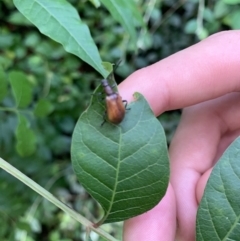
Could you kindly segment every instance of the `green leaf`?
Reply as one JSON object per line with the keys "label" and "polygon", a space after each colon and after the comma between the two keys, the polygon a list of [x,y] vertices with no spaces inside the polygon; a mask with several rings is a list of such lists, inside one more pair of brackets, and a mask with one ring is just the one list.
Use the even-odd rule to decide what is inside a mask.
{"label": "green leaf", "polygon": [[0,36],[0,49],[7,49],[11,47],[14,43],[14,36],[12,34],[6,33],[1,33]]}
{"label": "green leaf", "polygon": [[142,27],[146,29],[146,25],[145,24],[139,8],[139,6],[137,6],[136,2],[132,0],[122,0],[128,9],[130,9],[135,19]]}
{"label": "green leaf", "polygon": [[44,34],[56,41],[62,44],[65,50],[77,56],[89,64],[97,70],[105,78],[108,74],[101,64],[101,59],[97,48],[91,36],[88,26],[82,22],[75,8],[69,3],[65,0],[56,0],[52,1],[46,0],[14,0],[14,4],[23,15],[28,19]]}
{"label": "green leaf", "polygon": [[165,135],[162,127],[160,123],[155,117],[143,96],[139,94],[135,94],[136,100],[129,105],[124,120],[118,125],[111,124],[107,122],[102,126],[105,105],[99,101],[98,93],[102,93],[102,86],[95,93],[90,106],[80,117],[75,128],[72,140],[71,154],[73,167],[78,179],[91,195],[95,199],[100,203],[104,210],[105,214],[98,224],[121,221],[143,213],[154,207],[165,194],[169,178],[169,163]]}
{"label": "green leaf", "polygon": [[240,10],[238,9],[232,12],[232,13],[228,15],[224,18],[223,22],[228,25],[233,29],[240,29]]}
{"label": "green leaf", "polygon": [[229,7],[231,6],[227,5],[222,1],[217,1],[214,7],[214,17],[217,18],[221,18],[228,14],[229,13],[231,8]]}
{"label": "green leaf", "polygon": [[239,225],[240,221],[240,167],[239,163],[240,157],[240,138],[237,138],[227,149],[213,169],[205,189],[205,191],[198,210],[197,219],[197,241],[208,241],[239,240],[240,234],[240,229]]}
{"label": "green leaf", "polygon": [[114,19],[120,23],[122,25],[123,25],[130,35],[132,39],[133,42],[136,43],[137,33],[136,35],[136,30],[134,26],[134,20],[133,13],[130,8],[128,8],[129,3],[128,5],[124,0],[117,1],[111,0],[101,0],[101,1],[109,11]]}
{"label": "green leaf", "polygon": [[199,39],[202,39],[200,40],[207,38],[209,34],[209,33],[206,28],[201,28],[197,29],[196,33]]}
{"label": "green leaf", "polygon": [[186,24],[184,29],[185,33],[190,34],[195,34],[197,29],[197,23],[196,19],[191,19],[193,20],[189,20]]}
{"label": "green leaf", "polygon": [[35,116],[38,117],[45,117],[53,111],[54,107],[49,101],[45,99],[41,99],[41,101],[40,99],[36,105],[34,112]]}
{"label": "green leaf", "polygon": [[102,62],[103,67],[107,70],[105,71],[109,71],[107,72],[111,73],[113,72],[113,64],[108,62]]}
{"label": "green leaf", "polygon": [[[4,56],[0,55],[0,66],[1,66],[5,69],[6,69],[12,66],[12,60],[8,58],[10,57],[8,57]],[[1,44],[0,45],[2,48]]]}
{"label": "green leaf", "polygon": [[96,8],[100,7],[101,4],[99,0],[89,0]]}
{"label": "green leaf", "polygon": [[0,66],[0,102],[6,97],[7,93],[7,81],[6,76],[4,71]]}
{"label": "green leaf", "polygon": [[26,17],[16,10],[15,12],[11,12],[13,13],[8,17],[8,21],[13,24],[16,25],[31,26],[32,26],[32,24]]}
{"label": "green leaf", "polygon": [[26,232],[31,232],[31,227],[29,223],[19,220],[16,224],[17,228],[21,230],[28,231]]}
{"label": "green leaf", "polygon": [[22,156],[29,156],[35,152],[36,148],[36,137],[33,131],[29,128],[30,125],[27,119],[23,115],[19,115],[19,120],[18,125],[16,131],[17,144],[16,146],[18,153]]}
{"label": "green leaf", "polygon": [[223,0],[224,3],[227,4],[233,5],[238,4],[240,3],[240,0]]}
{"label": "green leaf", "polygon": [[208,8],[205,8],[203,14],[204,21],[205,19],[206,21],[211,23],[215,21],[214,15],[212,10]]}
{"label": "green leaf", "polygon": [[27,76],[23,73],[19,71],[13,71],[9,73],[9,78],[13,93],[14,97],[15,97],[16,105],[17,107],[22,108],[26,107],[31,103],[32,99],[32,86],[30,82],[28,81]]}

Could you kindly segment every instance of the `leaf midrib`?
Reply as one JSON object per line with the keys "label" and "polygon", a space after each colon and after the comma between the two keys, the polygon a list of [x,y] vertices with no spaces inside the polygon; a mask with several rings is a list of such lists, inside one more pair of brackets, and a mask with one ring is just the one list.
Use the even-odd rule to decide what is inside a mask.
{"label": "leaf midrib", "polygon": [[116,193],[118,182],[119,175],[120,163],[120,152],[121,154],[120,150],[122,141],[122,134],[120,133],[119,145],[118,152],[118,164],[116,170],[116,180],[114,185],[112,197],[110,203],[110,205],[107,212],[106,213],[102,221],[103,223],[106,220],[111,211],[114,201]]}
{"label": "leaf midrib", "polygon": [[[96,64],[97,69],[101,71],[99,72],[102,72],[99,68],[97,64],[95,62],[93,57],[92,59],[91,55],[88,55],[88,54],[75,38],[76,37],[72,35],[71,32],[68,31],[68,28],[64,27],[66,26],[61,24],[63,23],[59,21],[58,20],[55,16],[56,15],[51,14],[51,12],[49,12],[47,8],[43,7],[45,6],[43,5],[39,2],[37,0],[33,1],[40,6],[51,16],[57,21],[55,22],[58,22],[62,28],[66,30],[66,32],[68,32],[71,37],[75,42],[82,50],[85,54],[85,55],[89,57],[94,64],[95,66]],[[78,19],[80,23],[84,24],[81,20],[79,16],[79,19]],[[56,41],[55,38],[54,40]]]}

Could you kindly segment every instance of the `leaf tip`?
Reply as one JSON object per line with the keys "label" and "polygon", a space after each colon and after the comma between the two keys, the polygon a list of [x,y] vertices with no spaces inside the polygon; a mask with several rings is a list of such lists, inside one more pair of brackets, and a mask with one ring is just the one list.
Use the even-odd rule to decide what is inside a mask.
{"label": "leaf tip", "polygon": [[133,95],[134,99],[137,100],[144,98],[142,94],[138,92],[135,92]]}

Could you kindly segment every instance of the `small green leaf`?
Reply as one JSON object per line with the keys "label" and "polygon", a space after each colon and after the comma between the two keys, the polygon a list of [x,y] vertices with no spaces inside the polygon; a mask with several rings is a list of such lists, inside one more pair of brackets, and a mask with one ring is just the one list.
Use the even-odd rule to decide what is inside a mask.
{"label": "small green leaf", "polygon": [[19,71],[13,71],[9,73],[9,78],[13,93],[14,97],[15,97],[16,105],[17,107],[22,108],[26,107],[31,103],[32,99],[32,86],[30,82],[28,80],[25,74]]}
{"label": "small green leaf", "polygon": [[99,0],[89,0],[96,8],[100,7],[101,4]]}
{"label": "small green leaf", "polygon": [[10,59],[8,59],[10,58],[3,55],[0,55],[0,66],[1,66],[5,69],[6,69],[12,66],[12,60]]}
{"label": "small green leaf", "polygon": [[214,15],[215,19],[217,18],[221,18],[228,14],[229,13],[231,8],[229,7],[231,6],[227,5],[222,1],[217,1],[214,7]]}
{"label": "small green leaf", "polygon": [[114,19],[120,23],[122,25],[123,25],[130,35],[132,39],[133,42],[136,43],[137,33],[136,35],[136,30],[134,24],[134,18],[133,13],[126,2],[121,0],[122,1],[106,0],[101,0],[101,1],[109,11]]}
{"label": "small green leaf", "polygon": [[99,54],[98,50],[91,36],[88,26],[82,22],[77,11],[70,3],[65,0],[56,0],[52,1],[46,0],[14,0],[14,4],[23,15],[28,19],[44,34],[56,41],[62,44],[65,50],[77,56],[89,64],[105,77],[108,75],[101,63],[102,61]]}
{"label": "small green leaf", "polygon": [[224,0],[222,1],[226,4],[232,5],[239,4],[240,2],[240,0]]}
{"label": "small green leaf", "polygon": [[45,99],[42,99],[38,101],[35,108],[34,113],[36,117],[45,117],[53,111],[54,107],[49,101]]}
{"label": "small green leaf", "polygon": [[143,213],[154,207],[161,199],[164,195],[168,184],[169,174],[169,163],[165,135],[162,127],[160,123],[155,117],[143,96],[139,94],[135,94],[136,100],[129,105],[124,119],[120,124],[116,125],[106,122],[102,127],[103,118],[105,107],[104,103],[100,102],[98,94],[103,90],[101,86],[93,97],[92,102],[89,108],[83,113],[78,121],[73,134],[71,152],[73,167],[78,179],[91,195],[95,199],[100,203],[104,210],[105,215],[98,224],[121,221]]}
{"label": "small green leaf", "polygon": [[11,12],[13,13],[8,17],[8,21],[13,24],[16,25],[31,26],[33,26],[31,22],[26,18],[21,13],[16,10],[15,12]]}
{"label": "small green leaf", "polygon": [[102,62],[102,64],[106,71],[108,71],[110,73],[114,72],[113,71],[113,64],[108,62]]}
{"label": "small green leaf", "polygon": [[209,22],[213,23],[215,20],[214,16],[213,11],[208,8],[205,8],[204,13],[203,11],[203,15],[204,21],[205,19],[208,23]]}
{"label": "small green leaf", "polygon": [[11,47],[14,43],[14,36],[12,34],[8,33],[1,33],[0,36],[0,49],[7,49]]}
{"label": "small green leaf", "polygon": [[197,241],[219,241],[230,240],[235,241],[239,240],[240,234],[240,167],[239,163],[240,157],[240,137],[238,137],[227,149],[213,169],[205,189],[205,191],[198,210],[197,219]]}
{"label": "small green leaf", "polygon": [[21,230],[28,231],[26,232],[31,232],[31,225],[30,227],[29,223],[19,220],[16,224],[17,228]]}
{"label": "small green leaf", "polygon": [[6,97],[7,93],[7,81],[6,76],[4,71],[0,66],[0,102]]}
{"label": "small green leaf", "polygon": [[209,34],[206,28],[200,28],[198,29],[197,29],[196,33],[199,39],[203,40],[203,39],[207,38]]}
{"label": "small green leaf", "polygon": [[189,20],[186,24],[184,30],[185,33],[190,34],[195,34],[197,29],[197,23],[196,19],[191,19],[193,20]]}
{"label": "small green leaf", "polygon": [[223,22],[228,25],[233,29],[240,29],[240,10],[238,9],[232,12],[232,13],[228,15],[224,18]]}
{"label": "small green leaf", "polygon": [[16,148],[18,152],[21,156],[29,156],[35,152],[36,148],[36,137],[33,131],[30,129],[28,120],[23,115],[19,115],[19,122],[17,127],[16,132],[17,143]]}

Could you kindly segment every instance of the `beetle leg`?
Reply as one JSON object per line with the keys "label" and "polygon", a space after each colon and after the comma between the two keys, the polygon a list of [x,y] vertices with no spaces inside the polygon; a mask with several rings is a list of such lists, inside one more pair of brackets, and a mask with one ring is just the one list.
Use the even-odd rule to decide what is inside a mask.
{"label": "beetle leg", "polygon": [[132,109],[131,108],[127,108],[128,102],[127,100],[122,100],[122,101],[125,105],[125,109],[128,110]]}

